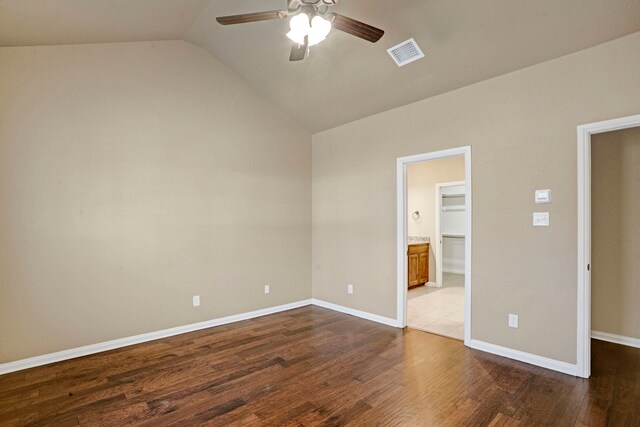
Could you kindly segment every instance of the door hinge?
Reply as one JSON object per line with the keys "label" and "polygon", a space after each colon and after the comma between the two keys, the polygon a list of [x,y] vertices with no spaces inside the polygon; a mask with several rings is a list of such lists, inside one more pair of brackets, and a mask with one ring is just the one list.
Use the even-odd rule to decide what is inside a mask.
{"label": "door hinge", "polygon": [[590,264],[587,265],[587,270],[590,271]]}

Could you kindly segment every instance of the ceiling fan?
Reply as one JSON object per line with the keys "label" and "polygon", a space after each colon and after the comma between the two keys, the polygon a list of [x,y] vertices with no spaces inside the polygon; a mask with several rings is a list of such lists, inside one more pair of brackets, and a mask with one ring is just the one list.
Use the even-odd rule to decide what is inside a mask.
{"label": "ceiling fan", "polygon": [[356,20],[328,11],[330,7],[336,5],[340,0],[287,0],[287,10],[276,10],[227,16],[215,18],[221,25],[239,24],[267,20],[284,19],[291,16],[290,25],[291,30],[286,35],[294,42],[289,59],[291,61],[299,61],[308,56],[310,47],[324,40],[332,28],[345,32],[373,43],[377,42],[383,35],[384,31]]}

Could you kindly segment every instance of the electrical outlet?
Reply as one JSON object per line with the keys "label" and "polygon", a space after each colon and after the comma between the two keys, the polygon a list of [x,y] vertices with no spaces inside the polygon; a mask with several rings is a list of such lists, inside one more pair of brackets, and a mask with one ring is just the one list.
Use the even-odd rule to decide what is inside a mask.
{"label": "electrical outlet", "polygon": [[352,284],[348,284],[347,286],[347,290],[348,294],[352,294],[354,293],[353,286]]}
{"label": "electrical outlet", "polygon": [[193,296],[192,300],[193,306],[194,307],[200,306],[200,296],[196,296],[198,295],[194,296]]}
{"label": "electrical outlet", "polygon": [[519,316],[515,314],[509,314],[508,317],[508,326],[512,328],[518,328]]}
{"label": "electrical outlet", "polygon": [[270,284],[269,286],[268,284],[264,286],[264,292],[265,294],[269,294],[270,292]]}

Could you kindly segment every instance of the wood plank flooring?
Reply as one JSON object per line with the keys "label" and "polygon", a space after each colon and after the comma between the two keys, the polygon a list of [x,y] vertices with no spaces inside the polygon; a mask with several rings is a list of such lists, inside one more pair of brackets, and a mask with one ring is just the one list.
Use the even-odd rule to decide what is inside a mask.
{"label": "wood plank flooring", "polygon": [[0,425],[107,426],[139,425],[168,426],[210,425],[215,426],[504,426],[516,425],[610,426],[640,426],[640,350],[593,341],[594,372],[590,380],[580,379],[472,350],[457,341],[413,330],[400,330],[317,307],[307,307],[0,376]]}

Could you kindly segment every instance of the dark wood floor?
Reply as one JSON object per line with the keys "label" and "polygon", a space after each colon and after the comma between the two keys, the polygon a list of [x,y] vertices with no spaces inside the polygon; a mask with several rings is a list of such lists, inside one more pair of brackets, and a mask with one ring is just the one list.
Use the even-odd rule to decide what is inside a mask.
{"label": "dark wood floor", "polygon": [[594,376],[587,381],[468,349],[457,341],[413,330],[401,330],[312,306],[277,314],[0,376],[0,425],[99,425],[120,426],[124,425],[305,426],[317,425],[384,426],[556,425],[561,426],[585,425],[640,426],[640,350],[593,341]]}

